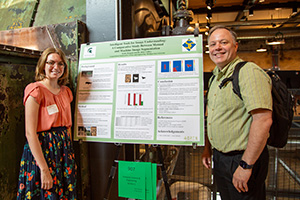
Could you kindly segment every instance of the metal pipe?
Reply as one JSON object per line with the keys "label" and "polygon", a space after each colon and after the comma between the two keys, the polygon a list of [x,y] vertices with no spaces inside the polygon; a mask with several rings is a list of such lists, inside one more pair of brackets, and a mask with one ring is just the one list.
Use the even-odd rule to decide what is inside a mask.
{"label": "metal pipe", "polygon": [[116,9],[117,17],[118,15],[116,22],[116,34],[117,32],[116,36],[117,34],[116,40],[120,40],[124,39],[122,37],[122,0],[118,0],[117,2],[116,0],[116,6],[115,4]]}
{"label": "metal pipe", "polygon": [[33,11],[30,22],[29,27],[33,27],[33,26],[35,19],[38,8],[40,1],[41,0],[36,0],[36,1]]}
{"label": "metal pipe", "polygon": [[[236,39],[240,40],[244,40],[249,39],[249,40],[258,39],[269,39],[274,38],[274,35],[258,35],[256,36],[241,36]],[[298,33],[293,33],[295,34],[286,34],[285,33],[284,38],[295,38],[300,37],[300,33],[296,34]]]}
{"label": "metal pipe", "polygon": [[274,166],[274,184],[275,188],[274,186],[275,191],[274,200],[276,200],[278,193],[277,184],[278,168],[278,150],[276,147],[275,151],[275,155]]}
{"label": "metal pipe", "polygon": [[172,8],[173,4],[173,1],[171,0],[169,0],[169,26],[172,27],[173,15],[172,11],[173,13],[173,6]]}
{"label": "metal pipe", "polygon": [[296,122],[292,122],[292,124],[298,127],[299,128],[300,128],[300,124]]}
{"label": "metal pipe", "polygon": [[300,186],[300,178],[299,174],[291,169],[284,161],[279,158],[278,160],[279,162],[284,168],[291,176],[293,179],[294,177],[294,179]]}

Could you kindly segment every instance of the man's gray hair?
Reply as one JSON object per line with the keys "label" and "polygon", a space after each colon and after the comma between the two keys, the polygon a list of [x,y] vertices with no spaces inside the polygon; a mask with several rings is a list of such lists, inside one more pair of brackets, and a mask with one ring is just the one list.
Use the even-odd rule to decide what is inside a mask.
{"label": "man's gray hair", "polygon": [[237,36],[236,32],[235,32],[229,28],[225,26],[221,25],[218,25],[214,26],[214,27],[210,29],[207,40],[209,43],[209,39],[212,33],[217,30],[220,29],[225,29],[229,31],[232,36],[232,37],[234,41],[235,44],[237,41]]}

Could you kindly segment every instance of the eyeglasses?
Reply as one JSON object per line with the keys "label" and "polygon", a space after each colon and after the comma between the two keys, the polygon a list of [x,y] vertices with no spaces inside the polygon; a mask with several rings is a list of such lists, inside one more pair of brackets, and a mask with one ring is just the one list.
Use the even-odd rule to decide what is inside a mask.
{"label": "eyeglasses", "polygon": [[65,65],[64,62],[58,62],[50,61],[46,61],[47,64],[53,67],[54,65],[55,67],[55,64],[59,67],[61,68],[66,66]]}

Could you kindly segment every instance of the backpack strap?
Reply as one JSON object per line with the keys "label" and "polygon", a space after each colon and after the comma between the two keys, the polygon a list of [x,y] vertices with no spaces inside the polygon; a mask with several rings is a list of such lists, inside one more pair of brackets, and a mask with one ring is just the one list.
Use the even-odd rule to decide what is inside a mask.
{"label": "backpack strap", "polygon": [[240,99],[243,100],[240,92],[239,81],[239,72],[242,67],[248,62],[246,61],[242,62],[241,62],[237,64],[233,73],[233,90],[235,94],[237,94]]}
{"label": "backpack strap", "polygon": [[[208,97],[209,89],[215,77],[214,73],[211,78],[208,80],[210,80],[208,84],[208,88],[206,93],[204,97],[204,116],[205,114],[207,109],[207,105],[208,99],[207,100]],[[207,128],[207,124],[206,115],[205,118],[205,130]]]}
{"label": "backpack strap", "polygon": [[209,83],[208,84],[208,88],[206,93],[204,97],[204,114],[206,112],[207,100],[209,90],[210,86],[213,81],[215,77],[214,73],[210,79]]}
{"label": "backpack strap", "polygon": [[209,89],[209,88],[213,81],[215,77],[215,75],[213,74],[208,84],[208,88],[207,92]]}
{"label": "backpack strap", "polygon": [[223,79],[219,86],[220,90],[228,81],[232,81],[233,87],[233,92],[242,100],[243,100],[240,92],[239,81],[239,72],[242,67],[248,62],[246,61],[242,61],[244,62],[240,62],[236,65],[233,73],[230,77]]}

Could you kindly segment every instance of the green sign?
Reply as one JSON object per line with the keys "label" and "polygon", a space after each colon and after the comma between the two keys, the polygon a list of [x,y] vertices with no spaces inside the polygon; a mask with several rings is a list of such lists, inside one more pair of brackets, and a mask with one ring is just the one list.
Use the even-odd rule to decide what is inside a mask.
{"label": "green sign", "polygon": [[157,165],[147,162],[135,162],[123,161],[119,161],[118,174],[118,187],[119,197],[139,199],[146,200],[156,200],[156,185],[157,175]]}

